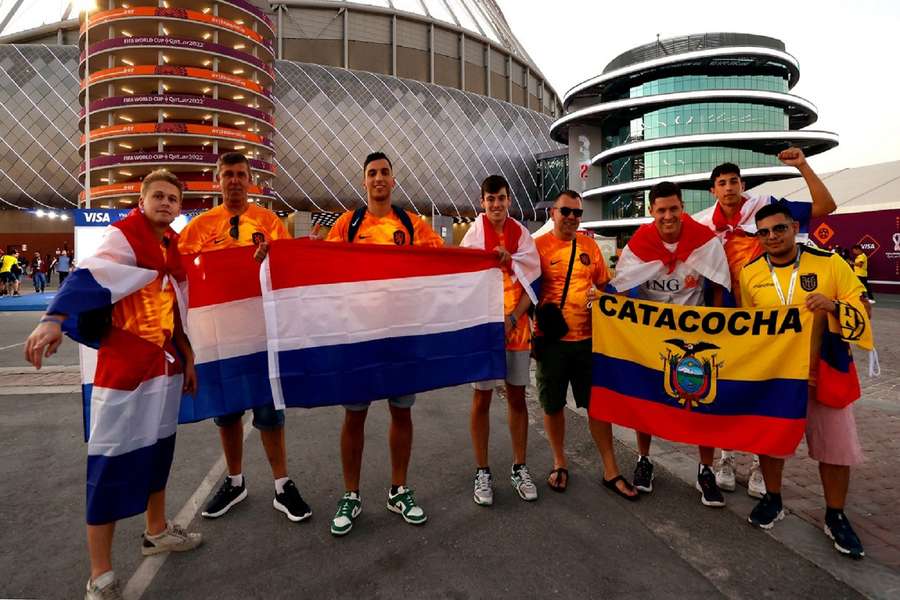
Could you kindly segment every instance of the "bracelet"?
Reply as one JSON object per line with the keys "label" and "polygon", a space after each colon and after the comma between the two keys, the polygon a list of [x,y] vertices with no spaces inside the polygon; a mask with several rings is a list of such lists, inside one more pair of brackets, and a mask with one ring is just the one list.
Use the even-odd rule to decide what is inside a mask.
{"label": "bracelet", "polygon": [[51,316],[47,315],[49,316],[45,316],[40,319],[39,323],[49,322],[53,322],[61,325],[62,323],[65,319],[63,318]]}

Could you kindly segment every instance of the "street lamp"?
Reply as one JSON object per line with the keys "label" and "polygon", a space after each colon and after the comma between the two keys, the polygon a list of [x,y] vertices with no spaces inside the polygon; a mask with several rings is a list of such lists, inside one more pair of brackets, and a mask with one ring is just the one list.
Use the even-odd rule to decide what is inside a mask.
{"label": "street lamp", "polygon": [[90,12],[97,9],[96,0],[75,0],[73,5],[78,11],[79,17],[83,12],[85,23],[85,93],[84,99],[85,117],[85,182],[84,186],[85,196],[85,208],[91,208],[91,176],[90,153],[90,111],[89,78],[90,74],[89,63],[89,33],[90,27],[89,18]]}

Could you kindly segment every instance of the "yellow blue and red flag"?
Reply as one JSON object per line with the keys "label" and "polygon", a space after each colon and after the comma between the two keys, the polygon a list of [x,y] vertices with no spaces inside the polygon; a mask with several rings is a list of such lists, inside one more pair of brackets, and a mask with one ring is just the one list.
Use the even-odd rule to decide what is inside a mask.
{"label": "yellow blue and red flag", "polygon": [[591,417],[675,441],[773,455],[792,454],[805,431],[810,364],[810,342],[813,326],[813,315],[798,305],[753,309],[728,309],[670,305],[603,294],[593,303],[593,387],[589,413]]}

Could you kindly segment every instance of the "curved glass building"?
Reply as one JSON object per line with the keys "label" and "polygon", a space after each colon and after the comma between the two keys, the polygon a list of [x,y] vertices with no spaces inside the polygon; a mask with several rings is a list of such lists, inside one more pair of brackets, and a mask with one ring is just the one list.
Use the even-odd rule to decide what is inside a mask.
{"label": "curved glass building", "polygon": [[779,40],[762,36],[732,33],[709,33],[656,41],[625,52],[609,63],[602,74],[576,85],[563,97],[564,115],[551,125],[552,138],[569,146],[570,181],[583,193],[589,218],[602,221],[643,217],[647,214],[646,196],[650,187],[662,179],[680,183],[688,213],[700,210],[712,204],[708,181],[711,170],[722,162],[738,163],[749,188],[764,181],[797,175],[795,169],[780,164],[776,153],[792,144],[801,147],[809,157],[838,145],[837,134],[808,129],[819,117],[814,104],[790,92],[799,79],[799,64]]}
{"label": "curved glass building", "polygon": [[[494,0],[436,0],[349,2],[330,0],[99,0],[87,27],[69,2],[22,0],[4,5],[0,24],[0,208],[53,209],[74,207],[88,182],[93,207],[126,207],[134,204],[141,177],[152,168],[166,165],[188,181],[187,207],[206,208],[216,201],[211,172],[217,153],[237,149],[250,155],[257,182],[253,197],[275,209],[331,212],[360,207],[365,201],[361,183],[361,161],[368,152],[381,149],[393,159],[398,183],[394,200],[416,213],[461,218],[475,215],[481,179],[492,173],[504,174],[513,189],[513,213],[526,220],[536,219],[539,183],[535,155],[560,148],[548,134],[551,121],[561,114],[562,104],[511,30]],[[56,17],[45,22],[50,5],[62,7]]]}

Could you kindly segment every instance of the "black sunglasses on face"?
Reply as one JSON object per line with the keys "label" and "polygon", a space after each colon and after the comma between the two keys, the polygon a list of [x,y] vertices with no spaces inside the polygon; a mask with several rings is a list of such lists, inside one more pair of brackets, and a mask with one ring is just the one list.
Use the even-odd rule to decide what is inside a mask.
{"label": "black sunglasses on face", "polygon": [[229,235],[236,240],[239,238],[239,215],[234,215],[236,216],[231,217],[229,221],[231,227],[229,231]]}
{"label": "black sunglasses on face", "polygon": [[568,217],[573,214],[577,218],[581,218],[583,214],[583,209],[574,208],[566,207],[557,207],[557,209],[563,217]]}
{"label": "black sunglasses on face", "polygon": [[757,229],[756,236],[762,238],[767,238],[772,231],[777,235],[781,235],[788,231],[790,225],[783,223],[772,226],[771,230],[767,228]]}

